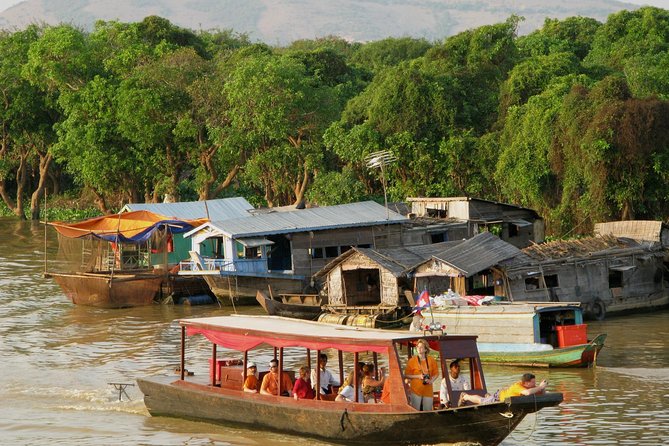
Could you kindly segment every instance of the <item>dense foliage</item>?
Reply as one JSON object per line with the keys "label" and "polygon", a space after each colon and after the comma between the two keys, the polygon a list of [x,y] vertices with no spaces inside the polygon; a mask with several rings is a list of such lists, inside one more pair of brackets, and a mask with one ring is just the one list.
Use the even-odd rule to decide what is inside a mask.
{"label": "dense foliage", "polygon": [[0,207],[22,218],[39,218],[45,192],[51,197],[91,196],[100,211],[106,212],[127,202],[160,201],[167,195],[184,200],[243,195],[253,203],[274,206],[305,203],[328,205],[383,196],[382,171],[366,167],[366,156],[378,150],[390,150],[398,160],[383,169],[390,200],[402,200],[408,196],[473,196],[535,208],[546,218],[549,235],[587,233],[594,222],[613,219],[664,219],[669,212],[669,44],[669,11],[650,7],[611,15],[605,24],[583,17],[546,21],[542,29],[518,38],[518,16],[496,25],[479,27],[438,42],[407,38],[353,44],[336,37],[297,41],[287,47],[274,48],[230,31],[189,31],[156,16],[137,23],[99,22],[91,33],[68,26],[30,26],[26,30],[0,33]]}

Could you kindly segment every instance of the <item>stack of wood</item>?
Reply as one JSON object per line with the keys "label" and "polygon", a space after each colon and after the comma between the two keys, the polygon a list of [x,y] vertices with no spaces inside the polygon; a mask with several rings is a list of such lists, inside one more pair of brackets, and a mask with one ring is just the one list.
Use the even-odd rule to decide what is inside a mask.
{"label": "stack of wood", "polygon": [[532,258],[539,261],[575,257],[581,257],[585,255],[596,253],[613,248],[624,248],[629,246],[621,240],[608,234],[607,236],[595,237],[567,240],[560,240],[542,244],[537,244],[524,249],[523,252]]}

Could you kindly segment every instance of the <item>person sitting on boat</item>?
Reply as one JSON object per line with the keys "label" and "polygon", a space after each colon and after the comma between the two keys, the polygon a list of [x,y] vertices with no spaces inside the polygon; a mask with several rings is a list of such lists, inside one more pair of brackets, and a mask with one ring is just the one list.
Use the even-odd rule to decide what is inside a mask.
{"label": "person sitting on boat", "polygon": [[460,394],[459,406],[466,402],[470,402],[476,404],[488,404],[506,400],[507,398],[525,395],[530,395],[542,393],[544,392],[547,384],[547,380],[542,380],[540,384],[537,386],[535,375],[530,373],[525,373],[522,376],[520,381],[515,383],[508,388],[499,390],[492,395],[488,394],[482,397],[478,395],[472,395],[464,392]]}
{"label": "person sitting on boat", "polygon": [[[464,376],[460,375],[460,367],[459,360],[456,359],[449,364],[449,373],[448,377],[450,381],[451,389],[454,391],[465,391],[471,389],[469,381]],[[449,395],[446,383],[446,378],[442,378],[440,389],[440,402],[443,407],[449,406]]]}
{"label": "person sitting on boat", "polygon": [[250,360],[247,364],[247,375],[246,379],[243,384],[243,391],[249,393],[258,393],[258,386],[257,367],[255,363]]}
{"label": "person sitting on boat", "polygon": [[312,399],[316,396],[313,387],[312,389],[311,383],[309,378],[310,370],[307,366],[302,366],[299,370],[299,377],[297,378],[293,387],[293,396],[295,400],[302,399]]}
{"label": "person sitting on boat", "polygon": [[419,339],[416,344],[417,354],[409,359],[404,374],[409,381],[410,391],[409,393],[411,405],[418,410],[432,410],[433,406],[433,382],[439,375],[438,366],[436,360],[428,355],[429,349],[428,342],[424,339]]}
{"label": "person sitting on boat", "polygon": [[278,360],[272,359],[269,364],[270,368],[269,372],[264,376],[259,393],[266,395],[272,395],[279,396],[279,379],[281,379],[281,385],[282,391],[281,396],[291,396],[291,392],[293,388],[293,384],[291,379],[285,371],[279,374],[278,365]]}
{"label": "person sitting on boat", "polygon": [[385,376],[385,372],[384,368],[380,368],[381,374],[381,379],[375,379],[374,374],[375,366],[371,362],[363,366],[362,390],[363,396],[365,402],[376,402],[377,399],[380,399],[382,389],[386,379]]}
{"label": "person sitting on boat", "polygon": [[[321,394],[325,394],[332,393],[332,387],[337,387],[340,385],[338,380],[335,379],[333,375],[330,371],[326,369],[328,358],[326,354],[322,353],[319,355],[318,366],[318,370],[320,373],[320,380]],[[311,385],[315,391],[317,383],[316,377],[317,370],[311,370]]]}
{"label": "person sitting on boat", "polygon": [[[352,369],[348,374],[339,390],[339,392],[335,400],[336,401],[355,402],[354,376],[354,372]],[[357,402],[364,403],[364,396],[362,390],[362,373],[358,373],[358,398]]]}

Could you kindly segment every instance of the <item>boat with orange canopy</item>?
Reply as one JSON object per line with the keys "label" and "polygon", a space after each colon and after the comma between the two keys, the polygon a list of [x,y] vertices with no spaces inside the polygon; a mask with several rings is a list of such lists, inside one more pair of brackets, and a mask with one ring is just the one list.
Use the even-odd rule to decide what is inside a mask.
{"label": "boat with orange canopy", "polygon": [[47,222],[58,231],[59,241],[58,259],[45,263],[45,277],[53,278],[72,302],[76,304],[108,308],[117,308],[150,305],[161,292],[164,286],[171,290],[175,284],[176,274],[170,274],[167,268],[167,254],[171,248],[173,234],[185,232],[207,221],[206,219],[184,220],[157,214],[149,211],[141,210],[93,218],[74,223],[58,222]]}
{"label": "boat with orange canopy", "polygon": [[[411,406],[405,384],[404,369],[419,339],[427,340],[440,366],[440,376],[446,376],[449,361],[459,359],[472,385],[468,393],[482,395],[488,392],[474,336],[449,336],[438,331],[419,333],[359,328],[270,316],[240,316],[236,315],[178,320],[181,330],[180,375],[137,379],[146,406],[152,416],[166,416],[245,425],[258,429],[274,430],[349,444],[423,444],[469,442],[491,445],[499,444],[528,414],[560,403],[564,397],[559,392],[509,398],[505,401],[474,406],[440,408],[438,394],[434,395],[434,410],[418,411]],[[330,394],[317,395],[315,399],[297,399],[242,391],[242,384],[246,379],[247,365],[252,359],[256,364],[272,350],[279,365],[279,373],[291,373],[284,358],[288,353],[291,359],[302,355],[308,367],[323,353],[337,360],[342,383],[345,369],[351,366],[352,382],[357,383],[358,368],[352,365],[364,361],[387,365],[389,372],[386,382],[388,397],[385,402],[361,402],[356,388],[354,401],[339,402]],[[209,376],[189,376],[187,368],[186,339],[193,336],[202,336],[212,343]],[[449,401],[458,401],[460,392],[454,391],[448,383]],[[225,355],[238,356],[232,360],[219,358],[220,348],[226,349]],[[320,388],[320,374],[316,374],[315,388]],[[278,380],[278,394],[282,394],[282,380]]]}

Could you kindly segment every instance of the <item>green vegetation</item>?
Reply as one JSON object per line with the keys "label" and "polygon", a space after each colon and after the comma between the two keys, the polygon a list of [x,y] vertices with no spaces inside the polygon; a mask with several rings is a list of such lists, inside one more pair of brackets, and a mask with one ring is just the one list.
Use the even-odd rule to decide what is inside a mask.
{"label": "green vegetation", "polygon": [[49,220],[78,218],[118,209],[126,202],[159,201],[166,195],[185,200],[243,195],[252,203],[276,206],[308,202],[322,206],[383,196],[380,170],[366,168],[365,157],[378,150],[390,150],[398,160],[385,169],[389,200],[402,200],[408,196],[468,195],[535,208],[546,218],[549,236],[587,234],[594,222],[612,219],[664,219],[669,211],[669,14],[655,7],[611,15],[605,24],[583,17],[546,21],[542,29],[518,38],[518,16],[499,24],[472,29],[439,42],[408,38],[392,38],[361,44],[334,37],[297,41],[283,49],[249,41],[248,36],[228,30],[192,32],[155,15],[137,23],[99,22],[91,33],[69,26],[31,26],[25,30],[0,33],[0,214],[32,219],[43,218],[44,193],[49,192]]}

